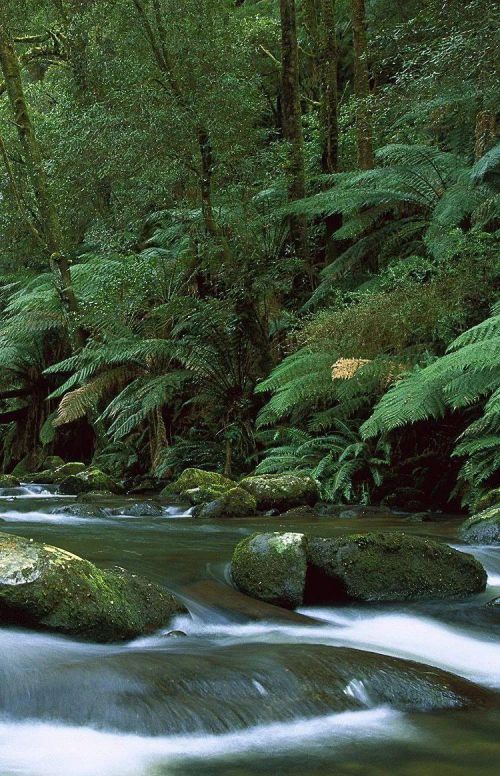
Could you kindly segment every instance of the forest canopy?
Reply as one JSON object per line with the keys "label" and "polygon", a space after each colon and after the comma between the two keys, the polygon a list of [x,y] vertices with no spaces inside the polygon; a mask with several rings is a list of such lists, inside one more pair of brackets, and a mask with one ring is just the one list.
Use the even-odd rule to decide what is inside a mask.
{"label": "forest canopy", "polygon": [[498,8],[481,0],[274,0],[8,0],[0,5],[0,448],[3,472],[41,471],[48,456],[91,463],[116,478],[173,477],[190,465],[227,474],[305,472],[317,479],[324,500],[370,503],[417,509],[474,506],[487,490],[500,486],[500,334],[499,277]]}

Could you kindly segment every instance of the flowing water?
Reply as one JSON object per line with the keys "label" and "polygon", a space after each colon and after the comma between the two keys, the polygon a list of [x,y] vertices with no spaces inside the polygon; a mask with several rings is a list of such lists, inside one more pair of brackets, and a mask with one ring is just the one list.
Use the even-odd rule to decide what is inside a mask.
{"label": "flowing water", "polygon": [[[259,775],[326,776],[397,774],[401,776],[494,776],[500,766],[500,615],[484,604],[500,593],[500,548],[469,547],[487,568],[489,581],[487,592],[470,600],[413,605],[357,605],[286,612],[251,601],[230,588],[228,565],[234,545],[243,537],[257,530],[299,530],[326,537],[347,532],[390,529],[437,537],[457,546],[457,520],[442,518],[434,522],[414,523],[404,517],[351,519],[315,518],[262,518],[204,522],[194,520],[182,508],[171,506],[161,518],[79,518],[66,515],[63,509],[72,499],[58,497],[40,485],[0,491],[0,530],[49,542],[88,558],[104,568],[118,564],[169,588],[184,599],[190,611],[161,633],[123,645],[95,645],[42,633],[0,628],[0,776],[255,776]],[[466,709],[455,709],[451,693],[455,682],[475,699]],[[432,695],[445,709],[430,711]],[[451,673],[443,683],[438,668]],[[168,636],[173,628],[186,635]]]}

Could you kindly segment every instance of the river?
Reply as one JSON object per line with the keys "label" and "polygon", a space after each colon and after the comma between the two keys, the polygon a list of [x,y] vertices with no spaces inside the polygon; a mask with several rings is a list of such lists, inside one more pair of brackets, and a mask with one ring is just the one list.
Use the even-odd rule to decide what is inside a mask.
{"label": "river", "polygon": [[412,688],[414,663],[441,668],[491,691],[500,698],[500,614],[483,604],[500,593],[500,548],[468,547],[489,571],[488,591],[469,600],[412,605],[353,605],[335,608],[305,609],[295,615],[250,601],[231,589],[227,570],[233,547],[242,537],[259,530],[297,530],[323,536],[387,529],[440,538],[456,546],[457,518],[438,517],[434,522],[415,523],[405,518],[251,518],[209,522],[193,520],[181,507],[171,506],[161,518],[76,518],[64,514],[65,505],[72,502],[34,486],[0,493],[0,530],[45,541],[85,557],[102,567],[123,566],[161,584],[184,599],[190,612],[158,634],[122,645],[96,645],[42,633],[0,627],[0,776],[321,776],[378,776],[385,773],[400,776],[496,776],[500,763],[500,705],[433,711],[422,710],[422,699],[416,694],[414,706],[380,700],[373,674],[385,675],[387,655],[413,661],[402,683]]}

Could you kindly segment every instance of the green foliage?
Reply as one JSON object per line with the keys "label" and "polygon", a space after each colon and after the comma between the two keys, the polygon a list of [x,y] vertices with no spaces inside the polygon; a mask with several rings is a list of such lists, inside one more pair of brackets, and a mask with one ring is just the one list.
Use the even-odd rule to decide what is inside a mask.
{"label": "green foliage", "polygon": [[447,353],[424,368],[417,368],[393,385],[377,405],[372,415],[360,429],[365,439],[400,428],[410,423],[431,418],[440,418],[448,411],[465,411],[471,407],[478,407],[482,414],[470,424],[462,434],[453,454],[466,458],[460,476],[467,486],[466,499],[476,499],[480,489],[488,484],[500,468],[499,442],[500,432],[500,309],[497,305],[491,317],[460,335],[449,347]]}

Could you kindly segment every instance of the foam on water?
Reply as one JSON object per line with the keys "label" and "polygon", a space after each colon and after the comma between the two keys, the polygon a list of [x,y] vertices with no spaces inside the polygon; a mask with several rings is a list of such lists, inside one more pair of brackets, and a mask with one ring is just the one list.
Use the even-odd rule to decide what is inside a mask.
{"label": "foam on water", "polygon": [[74,727],[28,721],[16,724],[7,720],[0,721],[0,771],[3,776],[121,776],[147,776],[154,767],[164,766],[162,773],[168,773],[168,765],[178,765],[181,761],[212,760],[248,755],[270,758],[269,742],[272,742],[272,754],[276,754],[318,746],[327,746],[331,749],[358,741],[410,740],[417,735],[404,716],[388,708],[379,708],[371,710],[341,713],[290,722],[258,726],[222,735],[147,737],[111,733],[83,727]]}
{"label": "foam on water", "polygon": [[36,511],[21,512],[14,510],[9,510],[0,513],[0,518],[6,522],[33,523],[62,524],[66,524],[75,526],[85,524],[102,522],[106,522],[106,518],[80,517],[74,516],[63,512],[52,514],[46,512]]}
{"label": "foam on water", "polygon": [[[486,633],[479,637],[457,627],[453,627],[423,616],[398,612],[371,614],[354,609],[302,609],[303,614],[322,620],[322,624],[306,626],[259,622],[246,624],[213,622],[209,623],[198,618],[189,619],[184,617],[177,618],[174,627],[190,635],[215,640],[226,646],[244,642],[256,643],[261,642],[281,644],[292,643],[323,644],[327,646],[345,646],[417,661],[441,668],[488,687],[500,687],[500,644],[495,636],[488,637]],[[153,647],[159,643],[156,637],[141,640],[140,647],[146,647],[148,642]]]}

